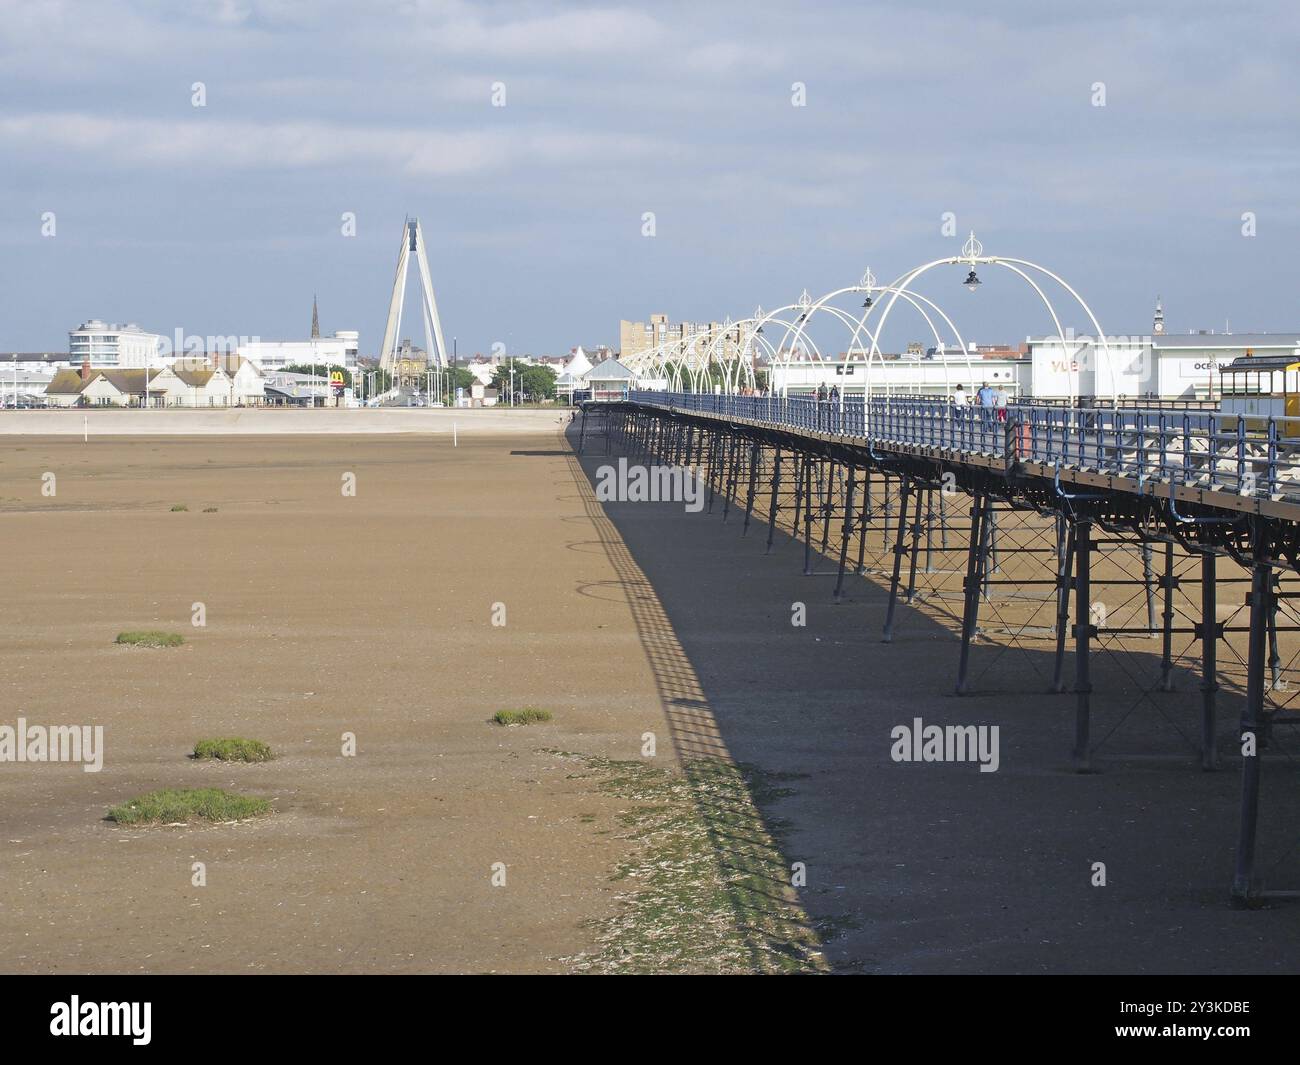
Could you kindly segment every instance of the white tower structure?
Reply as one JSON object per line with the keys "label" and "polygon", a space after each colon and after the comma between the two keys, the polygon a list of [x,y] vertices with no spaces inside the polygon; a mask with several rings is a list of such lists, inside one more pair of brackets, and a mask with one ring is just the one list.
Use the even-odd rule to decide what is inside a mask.
{"label": "white tower structure", "polygon": [[404,223],[396,273],[380,355],[380,367],[391,372],[395,368],[400,341],[400,328],[409,266],[412,256],[416,261],[420,277],[420,286],[428,359],[433,368],[442,369],[449,364],[432,284],[421,227],[418,219],[409,219]]}

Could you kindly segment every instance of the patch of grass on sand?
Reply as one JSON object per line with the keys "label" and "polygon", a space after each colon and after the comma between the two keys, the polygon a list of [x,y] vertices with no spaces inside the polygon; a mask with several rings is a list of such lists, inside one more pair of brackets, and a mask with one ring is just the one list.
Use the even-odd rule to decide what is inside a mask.
{"label": "patch of grass on sand", "polygon": [[260,762],[272,760],[274,755],[270,746],[260,740],[232,737],[200,740],[194,746],[193,757],[197,760],[214,759],[224,761]]}
{"label": "patch of grass on sand", "polygon": [[203,508],[203,513],[213,513],[218,512],[218,508],[214,506]]}
{"label": "patch of grass on sand", "polygon": [[179,646],[184,643],[184,637],[178,634],[170,633],[159,630],[140,630],[138,631],[125,631],[118,634],[115,640],[117,644],[152,648],[171,647]]}
{"label": "patch of grass on sand", "polygon": [[218,789],[164,789],[151,792],[128,802],[109,808],[108,818],[120,824],[165,824],[203,820],[215,822],[228,822],[264,815],[270,811],[270,802],[264,799],[231,794]]}
{"label": "patch of grass on sand", "polygon": [[758,800],[774,800],[793,793],[781,783],[793,777],[709,758],[690,761],[679,769],[655,767],[645,761],[622,761],[549,751],[582,764],[587,771],[570,776],[592,778],[598,789],[628,801],[618,817],[633,850],[611,878],[628,889],[618,896],[620,912],[595,926],[598,949],[567,960],[574,971],[605,972],[746,973],[827,972],[821,947],[826,933],[839,931],[809,918],[792,883],[791,863],[783,852],[780,837],[784,823],[759,811]]}
{"label": "patch of grass on sand", "polygon": [[188,506],[185,504],[175,504],[170,508],[171,512],[184,512],[188,511]]}
{"label": "patch of grass on sand", "polygon": [[495,713],[492,720],[499,725],[524,725],[539,722],[547,722],[552,720],[552,714],[546,710],[530,707],[516,710],[501,710]]}

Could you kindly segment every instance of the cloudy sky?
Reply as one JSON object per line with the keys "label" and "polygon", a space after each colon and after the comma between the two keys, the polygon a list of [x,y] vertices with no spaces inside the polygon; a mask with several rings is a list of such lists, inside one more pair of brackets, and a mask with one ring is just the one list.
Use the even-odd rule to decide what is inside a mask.
{"label": "cloudy sky", "polygon": [[[404,216],[422,219],[445,329],[464,355],[500,343],[522,354],[617,341],[617,321],[663,311],[675,319],[723,319],[853,283],[868,265],[882,279],[955,252],[973,227],[989,252],[1039,261],[1066,277],[1091,303],[1109,334],[1147,333],[1155,294],[1163,295],[1171,329],[1300,330],[1296,283],[1300,232],[1300,10],[1294,3],[983,2],[555,4],[442,0],[0,0],[0,351],[66,350],[68,329],[88,317],[136,321],[155,332],[292,338],[307,334],[313,291],[319,295],[323,330],[360,329],[363,353],[378,347]],[[968,340],[1014,342],[1052,329],[1033,293],[1008,273],[967,295],[954,268],[932,274],[921,287],[951,313]],[[900,316],[893,347],[921,332]],[[356,237],[341,234],[345,212],[356,215]],[[54,212],[55,236],[41,235],[45,213]],[[195,82],[203,83],[207,106],[193,107]],[[957,236],[943,234],[944,213],[955,215]],[[1256,236],[1243,236],[1244,213],[1253,212]],[[654,236],[643,236],[644,213],[654,212]],[[494,83],[504,86],[505,106],[493,106]]]}

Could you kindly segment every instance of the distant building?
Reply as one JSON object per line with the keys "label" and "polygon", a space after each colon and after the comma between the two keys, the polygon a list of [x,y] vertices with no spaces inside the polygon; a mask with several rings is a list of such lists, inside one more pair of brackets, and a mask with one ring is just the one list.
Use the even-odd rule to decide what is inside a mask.
{"label": "distant building", "polygon": [[58,372],[46,389],[46,403],[52,406],[141,406],[145,404],[145,397],[153,380],[161,371],[146,369],[91,368],[87,366],[81,370],[67,369]]}
{"label": "distant building", "polygon": [[1107,337],[1105,346],[1090,337],[1029,337],[1029,376],[1024,390],[1037,397],[1052,398],[1074,395],[1108,397],[1204,400],[1218,398],[1219,370],[1237,358],[1248,354],[1293,356],[1300,362],[1300,330],[1289,333],[1216,333],[1206,331],[1182,334],[1162,333],[1148,337]]}
{"label": "distant building", "polygon": [[470,372],[481,385],[489,385],[495,374],[496,363],[479,356],[462,367]]}
{"label": "distant building", "polygon": [[191,407],[228,406],[261,406],[265,398],[265,377],[254,364],[240,357],[215,355],[208,366],[197,360],[180,360],[160,372],[151,382],[150,390],[162,392],[161,405]]}
{"label": "distant building", "polygon": [[394,352],[392,362],[392,372],[394,380],[399,382],[403,381],[416,385],[431,367],[428,352],[416,345],[409,338],[403,340]]}
{"label": "distant building", "polygon": [[497,389],[480,383],[471,384],[469,403],[471,407],[488,407],[495,406],[499,399],[499,393]]}
{"label": "distant building", "polygon": [[865,393],[901,395],[911,394],[948,395],[960,382],[966,390],[986,382],[1004,388],[1013,396],[1019,394],[1028,360],[1020,356],[1001,358],[982,355],[978,351],[963,352],[959,346],[922,358],[904,353],[869,353],[865,348],[827,356],[820,360],[806,356],[786,358],[787,352],[767,366],[770,388],[776,395],[805,396],[815,393],[819,386],[836,387],[846,397]]}
{"label": "distant building", "polygon": [[162,335],[145,332],[135,322],[123,325],[111,324],[99,319],[90,319],[69,333],[69,363],[78,364],[88,359],[94,366],[110,368],[141,368],[158,362],[164,339]]}
{"label": "distant building", "polygon": [[71,366],[71,356],[67,353],[35,352],[13,352],[9,353],[0,353],[0,377],[7,377],[15,370],[42,373],[51,376],[59,369]]}
{"label": "distant building", "polygon": [[618,359],[610,358],[593,367],[586,375],[586,381],[591,400],[600,401],[615,401],[625,399],[629,391],[637,387],[636,375]]}
{"label": "distant building", "polygon": [[36,371],[15,369],[9,372],[0,372],[0,404],[9,408],[16,407],[43,406],[45,390],[53,379],[53,374]]}
{"label": "distant building", "polygon": [[319,407],[331,405],[333,397],[328,377],[324,371],[317,375],[281,371],[268,374],[265,380],[265,403],[269,406]]}
{"label": "distant building", "polygon": [[295,365],[337,365],[351,370],[357,365],[359,346],[359,331],[336,331],[331,337],[316,337],[304,340],[266,341],[252,341],[241,344],[236,351],[238,355],[254,363],[262,370],[268,372]]}
{"label": "distant building", "polygon": [[620,321],[620,358],[625,362],[630,362],[637,356],[661,345],[683,345],[692,337],[696,337],[697,350],[703,351],[706,346],[716,342],[718,351],[726,358],[733,358],[742,348],[747,338],[740,327],[717,322],[702,323],[685,321],[670,324],[665,314],[652,314],[648,322]]}
{"label": "distant building", "polygon": [[[556,384],[557,398],[572,404],[576,393],[585,393],[588,388],[588,376],[594,365],[582,346],[578,346],[564,362],[557,373]],[[601,364],[611,358],[606,347],[605,359],[597,359]]]}
{"label": "distant building", "polygon": [[83,406],[219,407],[234,406],[261,406],[265,400],[262,374],[250,363],[230,357],[214,357],[213,364],[203,360],[180,360],[162,369],[93,367],[84,361],[81,368],[60,370],[45,389],[44,395],[47,406]]}

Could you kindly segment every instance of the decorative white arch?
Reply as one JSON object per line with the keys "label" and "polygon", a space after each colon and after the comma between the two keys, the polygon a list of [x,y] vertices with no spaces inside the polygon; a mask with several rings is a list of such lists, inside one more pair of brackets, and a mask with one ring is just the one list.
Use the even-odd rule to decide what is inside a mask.
{"label": "decorative white arch", "polygon": [[[755,382],[753,359],[755,346],[767,352],[770,367],[785,370],[782,394],[788,394],[789,369],[798,355],[817,365],[829,365],[807,326],[817,314],[829,314],[849,330],[849,343],[839,365],[847,368],[860,358],[865,370],[862,395],[866,401],[873,394],[872,369],[886,364],[878,341],[899,299],[920,314],[941,350],[947,343],[939,321],[957,343],[962,359],[943,358],[944,390],[951,397],[953,365],[964,366],[967,384],[974,390],[977,371],[962,333],[945,309],[913,287],[921,276],[942,265],[967,265],[970,270],[966,284],[973,289],[980,284],[975,267],[990,265],[1008,270],[1029,285],[1046,308],[1069,360],[1070,399],[1076,399],[1079,391],[1079,370],[1075,356],[1087,341],[1080,339],[1072,350],[1056,307],[1040,282],[1044,277],[1060,286],[1084,311],[1095,332],[1093,345],[1100,345],[1114,402],[1118,402],[1119,381],[1110,345],[1096,315],[1074,288],[1054,271],[1028,260],[986,254],[972,231],[959,255],[933,260],[910,269],[888,284],[879,284],[869,268],[857,284],[838,288],[814,300],[805,289],[798,300],[766,313],[760,307],[752,316],[733,322],[729,317],[719,331],[709,327],[671,341],[665,341],[629,360],[629,365],[650,369],[679,389],[686,374],[694,391],[713,384],[718,369],[723,391],[731,393]],[[855,317],[831,302],[847,294],[866,295],[863,313]],[[763,334],[766,326],[780,326],[784,332],[775,344]],[[885,379],[885,400],[891,399],[892,384]],[[839,389],[841,403],[847,396],[847,386]],[[727,349],[734,330],[736,343]],[[862,355],[864,339],[870,343]]]}
{"label": "decorative white arch", "polygon": [[[821,310],[838,311],[828,302],[847,293],[860,294],[868,297],[865,313],[855,321],[839,311],[836,315],[848,321],[853,330],[842,363],[846,368],[852,364],[855,347],[859,346],[864,332],[872,344],[862,362],[866,370],[863,388],[864,399],[870,395],[873,359],[883,368],[884,360],[878,344],[879,326],[874,332],[866,326],[877,295],[891,293],[893,300],[901,297],[917,310],[931,331],[937,347],[945,347],[947,343],[931,316],[932,311],[941,318],[962,351],[966,365],[968,381],[972,386],[975,375],[968,347],[960,331],[945,310],[928,297],[902,288],[878,284],[869,268],[857,284],[837,289],[807,304],[797,323],[796,337],[805,337],[804,326]],[[943,359],[945,395],[951,396],[952,384],[949,360]],[[842,404],[846,394],[846,389],[839,389]]]}
{"label": "decorative white arch", "polygon": [[[975,275],[976,265],[996,265],[1007,269],[1024,279],[1038,295],[1046,307],[1056,328],[1056,335],[1064,348],[1067,342],[1065,332],[1056,309],[1041,286],[1023,268],[1034,270],[1056,282],[1077,302],[1089,319],[1095,331],[1095,340],[1102,345],[1111,382],[1113,401],[1118,402],[1118,383],[1108,342],[1100,323],[1086,302],[1064,279],[1045,267],[1027,260],[1005,257],[984,255],[982,245],[972,231],[963,246],[961,255],[932,261],[914,268],[897,278],[891,287],[906,290],[923,274],[939,266],[948,265],[967,265],[971,268],[967,283],[972,288],[981,283]],[[1071,401],[1078,397],[1078,369],[1072,357],[1070,363]],[[898,297],[898,293],[893,293],[882,311],[876,332],[880,332]]]}

